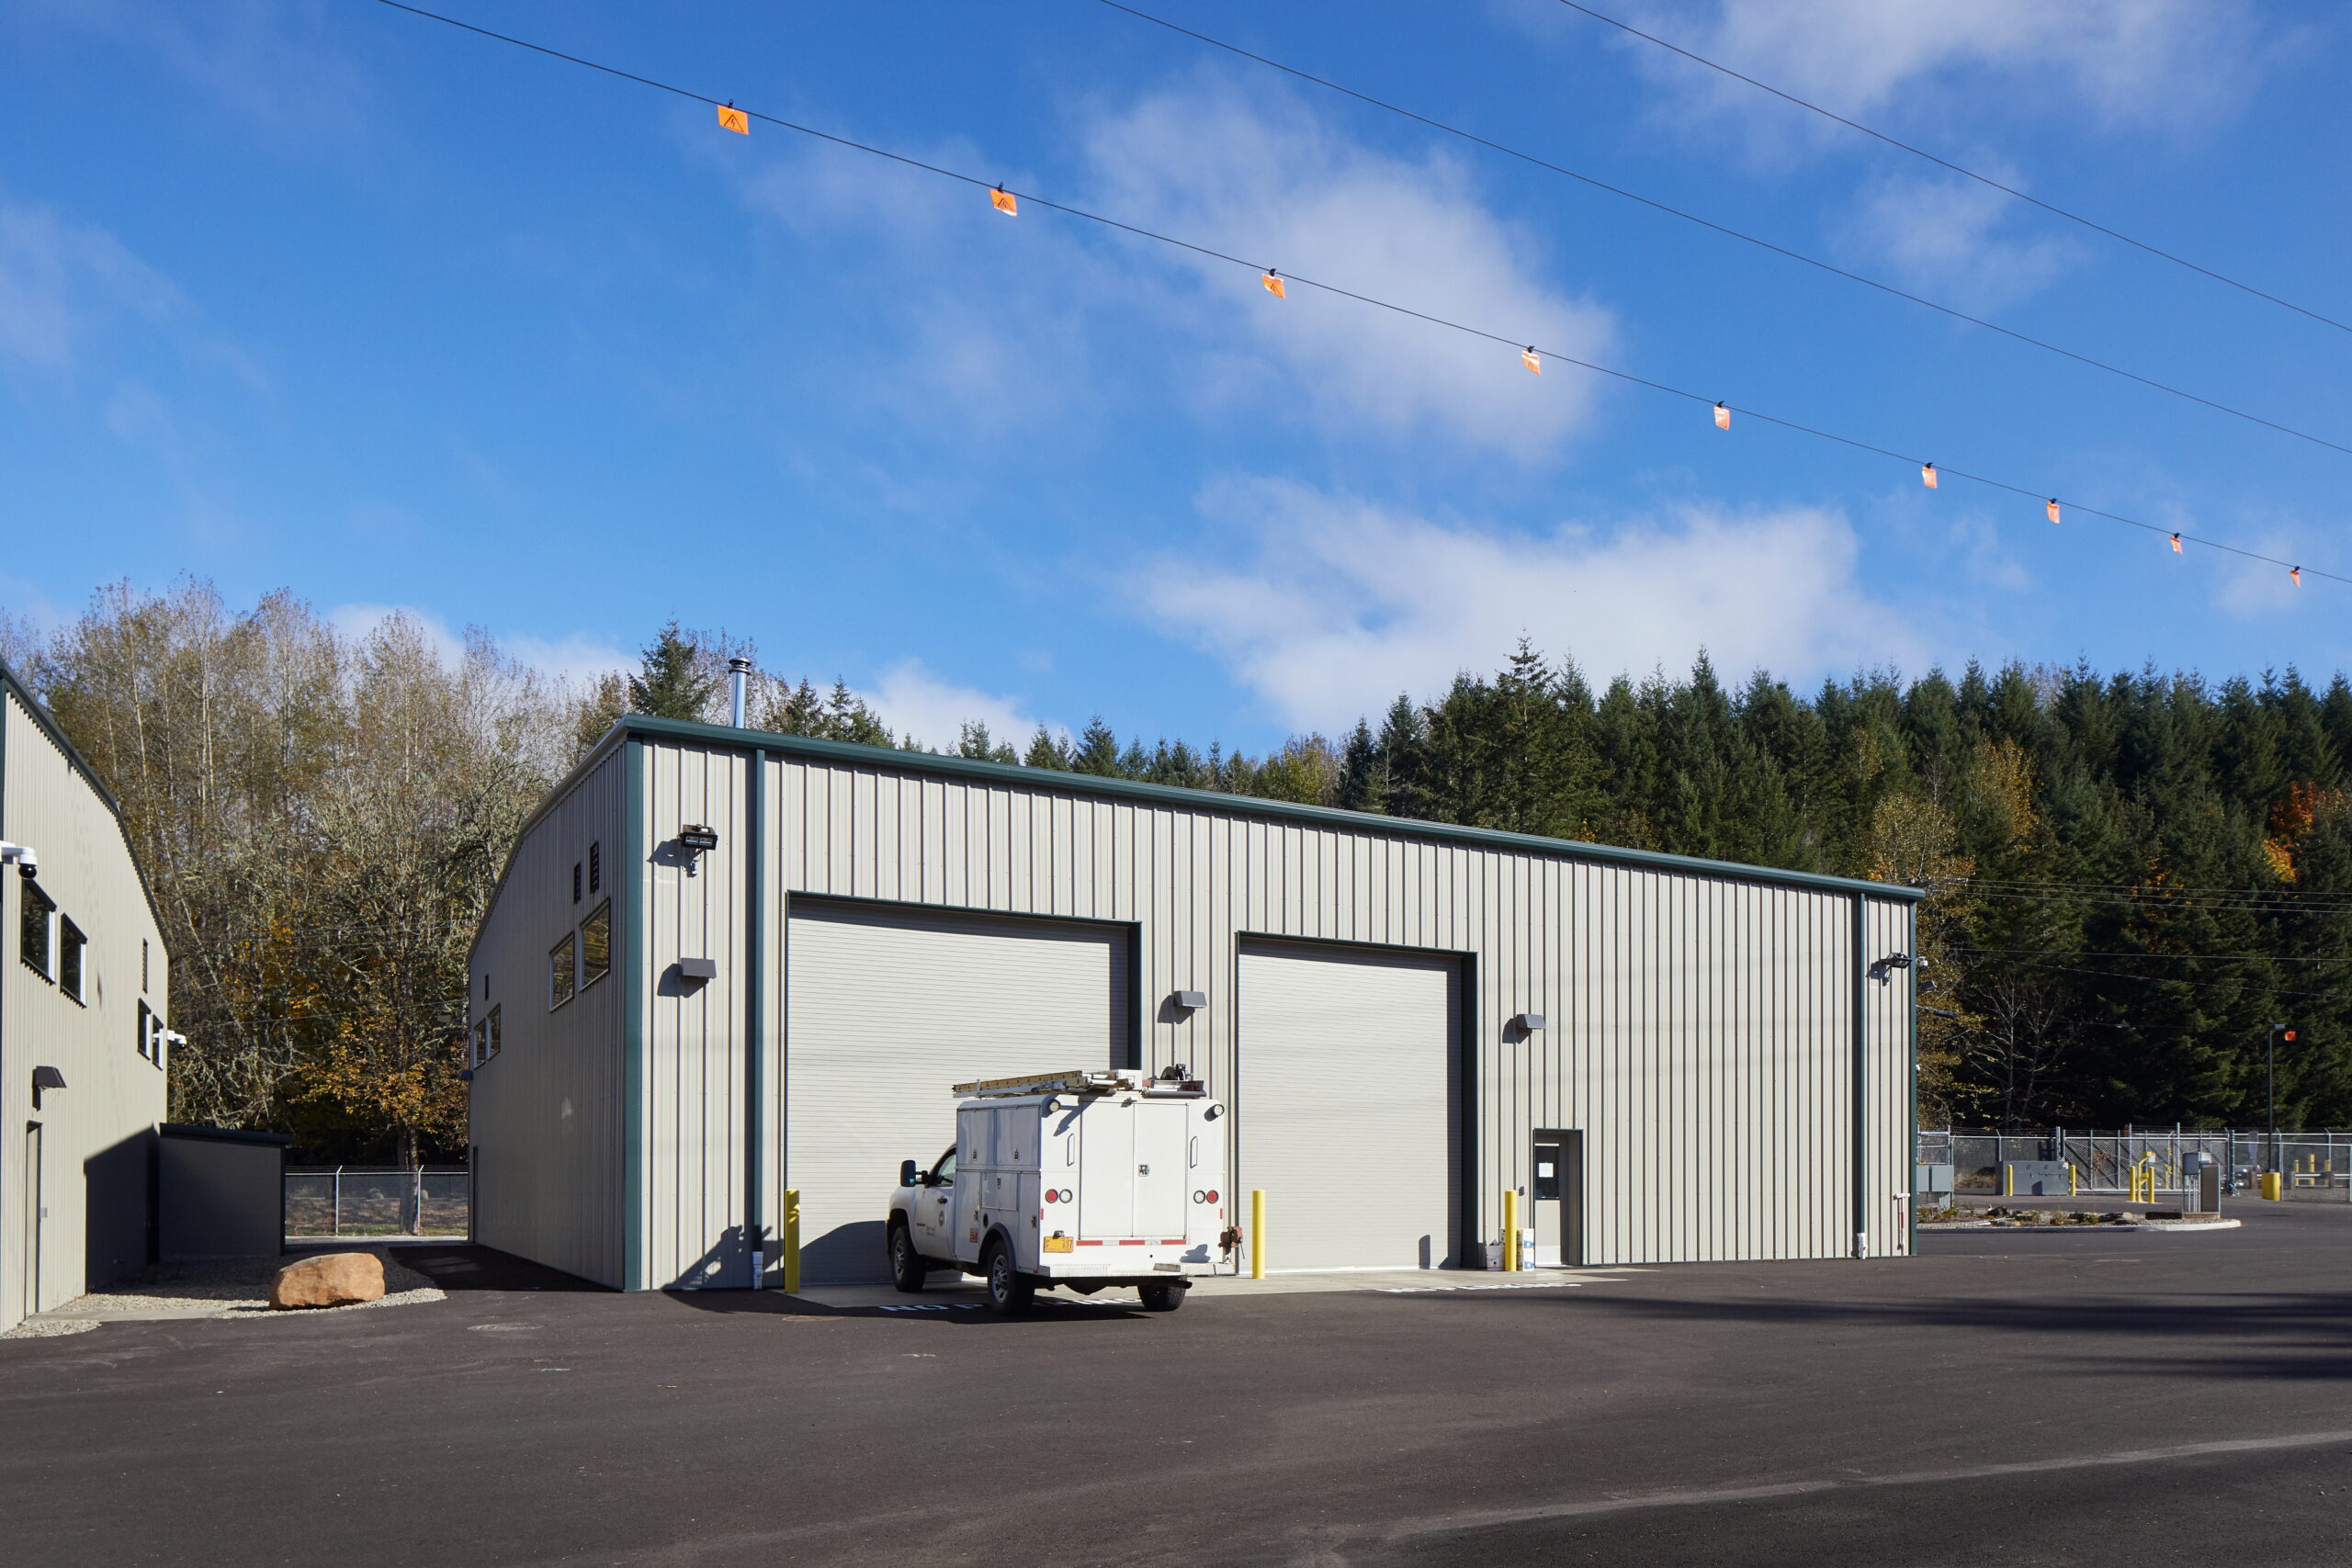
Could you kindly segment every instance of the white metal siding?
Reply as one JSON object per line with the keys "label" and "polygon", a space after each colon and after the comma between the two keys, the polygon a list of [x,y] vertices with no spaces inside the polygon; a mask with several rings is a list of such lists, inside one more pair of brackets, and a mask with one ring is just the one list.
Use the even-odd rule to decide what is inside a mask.
{"label": "white metal siding", "polygon": [[1455,1069],[1460,964],[1452,958],[1411,958],[1340,949],[1318,951],[1251,946],[1240,951],[1238,1055],[1234,1099],[1238,1153],[1236,1187],[1266,1191],[1269,1268],[1275,1269],[1437,1267],[1451,1261],[1458,1202],[1459,1099]]}
{"label": "white metal siding", "polygon": [[[169,963],[123,831],[105,799],[11,689],[0,704],[0,838],[31,845],[40,854],[37,885],[9,868],[0,877],[0,1330],[14,1325],[28,1310],[49,1310],[145,1262],[153,1129],[166,1114],[165,1071],[138,1053],[138,1006],[142,998],[161,1020],[168,1018]],[[80,1001],[18,959],[18,920],[28,886],[38,885],[53,902],[51,974],[57,973],[57,915],[71,919],[86,937]],[[46,1092],[38,1112],[31,1106],[30,1079],[37,1066],[58,1066],[69,1088]],[[141,942],[150,964],[142,991]],[[40,1169],[27,1168],[37,1142]]]}
{"label": "white metal siding", "polygon": [[[622,1286],[625,1079],[622,1062],[625,879],[636,869],[622,840],[626,778],[617,750],[578,782],[517,846],[471,959],[469,1018],[479,1022],[495,1007],[500,1014],[502,1049],[476,1068],[469,1099],[469,1141],[473,1147],[474,1236],[478,1241],[608,1286]],[[615,970],[557,1010],[548,1009],[548,951],[608,897],[615,909]],[[571,869],[587,863],[591,844],[601,845],[603,888],[571,897]]]}
{"label": "white metal siding", "polygon": [[800,904],[791,911],[787,944],[786,1184],[800,1190],[804,1272],[811,1281],[880,1279],[884,1273],[882,1217],[902,1158],[930,1165],[952,1137],[950,1085],[974,1079],[1120,1065],[1126,1055],[1133,1006],[1126,973],[1127,932],[1115,928],[940,914],[896,908]]}

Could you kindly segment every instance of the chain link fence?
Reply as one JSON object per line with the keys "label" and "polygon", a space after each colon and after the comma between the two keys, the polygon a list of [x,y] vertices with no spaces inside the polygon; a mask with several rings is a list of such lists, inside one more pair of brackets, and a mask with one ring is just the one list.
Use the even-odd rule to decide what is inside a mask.
{"label": "chain link fence", "polygon": [[2302,1131],[2278,1134],[2226,1129],[2108,1132],[2064,1128],[2006,1133],[1953,1129],[1918,1131],[1917,1163],[1952,1165],[1956,1192],[1998,1193],[2001,1165],[2012,1161],[2052,1161],[2073,1167],[2082,1194],[2123,1195],[2129,1192],[2129,1171],[2153,1163],[2159,1192],[2181,1192],[2185,1163],[2202,1152],[2220,1167],[2225,1193],[2253,1192],[2263,1171],[2281,1172],[2282,1196],[2289,1201],[2352,1202],[2352,1132]]}
{"label": "chain link fence", "polygon": [[462,1237],[469,1233],[470,1174],[464,1168],[288,1168],[284,1177],[285,1226],[288,1238],[417,1235]]}

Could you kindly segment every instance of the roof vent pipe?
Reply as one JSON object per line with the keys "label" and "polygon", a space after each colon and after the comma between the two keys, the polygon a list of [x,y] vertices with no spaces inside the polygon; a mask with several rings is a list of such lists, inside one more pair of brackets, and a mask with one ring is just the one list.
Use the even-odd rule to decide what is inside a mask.
{"label": "roof vent pipe", "polygon": [[753,667],[751,659],[734,656],[729,661],[730,694],[730,721],[732,728],[745,728],[748,677]]}

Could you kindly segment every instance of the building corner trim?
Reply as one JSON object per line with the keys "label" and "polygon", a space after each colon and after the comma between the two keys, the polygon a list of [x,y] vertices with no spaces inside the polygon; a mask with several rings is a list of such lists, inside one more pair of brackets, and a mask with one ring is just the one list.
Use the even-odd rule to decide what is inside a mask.
{"label": "building corner trim", "polygon": [[624,796],[623,841],[633,860],[627,869],[624,905],[627,963],[624,971],[622,1062],[624,1111],[622,1134],[624,1175],[622,1200],[623,1254],[622,1288],[629,1291],[648,1289],[645,1225],[646,1127],[644,1086],[646,1045],[644,1014],[651,942],[646,923],[646,882],[650,865],[646,840],[645,761],[643,743],[631,737],[623,747]]}

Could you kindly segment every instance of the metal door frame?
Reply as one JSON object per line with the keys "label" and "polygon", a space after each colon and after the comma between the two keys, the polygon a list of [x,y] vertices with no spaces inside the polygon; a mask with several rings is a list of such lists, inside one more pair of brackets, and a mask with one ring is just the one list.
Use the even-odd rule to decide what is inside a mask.
{"label": "metal door frame", "polygon": [[40,1311],[41,1248],[42,1218],[45,1212],[44,1172],[45,1156],[43,1122],[29,1120],[26,1125],[25,1163],[25,1190],[26,1193],[24,1276],[22,1283],[24,1315],[28,1316]]}
{"label": "metal door frame", "polygon": [[1563,1267],[1581,1267],[1585,1262],[1587,1230],[1586,1222],[1585,1133],[1582,1129],[1536,1127],[1529,1132],[1529,1222],[1532,1224],[1534,1152],[1539,1144],[1555,1140],[1560,1146],[1562,1195],[1559,1201],[1561,1213],[1560,1262]]}

